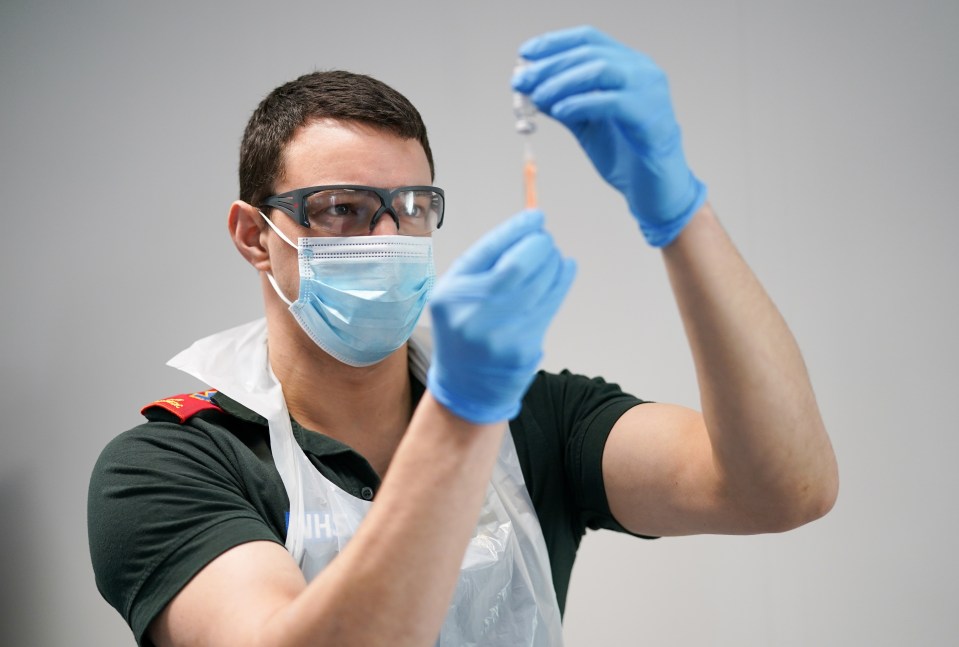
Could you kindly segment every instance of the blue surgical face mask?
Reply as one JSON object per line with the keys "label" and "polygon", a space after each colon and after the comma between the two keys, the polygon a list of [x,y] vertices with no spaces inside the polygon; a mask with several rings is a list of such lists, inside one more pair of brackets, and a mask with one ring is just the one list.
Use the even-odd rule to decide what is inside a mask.
{"label": "blue surgical face mask", "polygon": [[435,280],[431,238],[393,235],[300,238],[296,246],[264,215],[270,225],[284,240],[298,251],[300,283],[298,299],[291,303],[282,292],[272,275],[266,274],[278,295],[290,306],[290,311],[301,327],[320,348],[343,363],[357,367],[367,366],[380,362],[408,340],[427,302]]}

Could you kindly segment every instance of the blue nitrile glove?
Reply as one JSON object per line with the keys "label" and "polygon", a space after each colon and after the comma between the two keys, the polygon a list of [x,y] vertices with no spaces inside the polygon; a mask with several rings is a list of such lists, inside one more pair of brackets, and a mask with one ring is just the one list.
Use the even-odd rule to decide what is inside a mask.
{"label": "blue nitrile glove", "polygon": [[591,27],[580,27],[546,34],[529,40],[520,47],[519,54],[532,62],[513,76],[513,89],[529,95],[536,106],[565,125],[573,132],[601,175],[624,195],[648,242],[653,246],[662,247],[672,242],[706,199],[706,187],[689,170],[682,150],[680,131],[673,113],[666,76],[648,57],[630,49]]}
{"label": "blue nitrile glove", "polygon": [[544,215],[533,210],[520,213],[488,233],[457,259],[438,282],[430,300],[434,345],[432,362],[428,373],[427,386],[434,398],[459,417],[475,423],[491,423],[511,419],[518,414],[523,396],[534,377],[542,355],[543,338],[549,324],[569,289],[575,274],[575,261],[563,258],[544,226]]}

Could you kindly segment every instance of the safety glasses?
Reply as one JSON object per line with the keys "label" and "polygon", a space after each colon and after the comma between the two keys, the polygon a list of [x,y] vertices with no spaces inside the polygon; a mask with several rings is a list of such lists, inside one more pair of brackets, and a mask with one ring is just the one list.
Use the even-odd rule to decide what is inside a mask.
{"label": "safety glasses", "polygon": [[276,208],[286,213],[302,226],[334,236],[361,235],[371,233],[384,214],[389,214],[396,224],[399,235],[426,236],[442,226],[445,204],[445,195],[441,188],[430,186],[406,186],[390,190],[381,188],[358,185],[325,185],[298,189],[266,198],[260,206]]}

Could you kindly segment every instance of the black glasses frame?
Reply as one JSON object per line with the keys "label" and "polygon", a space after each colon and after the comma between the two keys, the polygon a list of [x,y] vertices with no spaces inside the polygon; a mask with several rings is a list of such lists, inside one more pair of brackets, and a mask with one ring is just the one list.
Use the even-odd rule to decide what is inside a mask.
{"label": "black glasses frame", "polygon": [[389,213],[399,227],[398,217],[392,207],[393,198],[399,193],[407,191],[430,191],[439,195],[442,200],[442,206],[437,223],[436,230],[442,226],[445,213],[445,193],[440,187],[424,185],[403,186],[392,190],[376,187],[360,185],[337,184],[339,185],[321,185],[297,189],[265,198],[259,208],[267,207],[276,208],[286,213],[303,227],[310,228],[305,206],[308,197],[312,194],[327,190],[365,190],[375,194],[381,199],[381,205],[371,218],[370,231],[374,229],[384,213]]}

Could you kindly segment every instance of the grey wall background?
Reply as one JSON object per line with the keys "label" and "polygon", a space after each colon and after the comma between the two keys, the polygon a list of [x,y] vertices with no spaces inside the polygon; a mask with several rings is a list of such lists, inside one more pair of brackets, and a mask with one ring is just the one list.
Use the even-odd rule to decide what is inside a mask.
{"label": "grey wall background", "polygon": [[[1,0],[0,5],[0,189],[4,206],[2,237],[2,449],[0,453],[0,645],[130,645],[130,631],[96,592],[86,546],[85,510],[88,473],[106,441],[139,421],[139,405],[198,385],[163,364],[195,338],[259,316],[256,274],[237,256],[226,234],[226,209],[236,193],[235,167],[242,126],[261,97],[278,84],[314,68],[343,68],[373,74],[405,92],[425,115],[449,203],[447,224],[435,242],[441,271],[474,238],[521,206],[521,145],[512,130],[508,81],[518,43],[540,31],[589,22],[653,56],[669,73],[691,165],[708,184],[721,218],[787,318],[801,344],[840,460],[843,490],[829,517],[784,536],[671,538],[649,543],[605,532],[586,537],[574,574],[566,621],[569,645],[951,645],[958,633],[959,569],[956,554],[959,433],[955,413],[959,264],[955,188],[959,161],[958,4],[951,0],[814,1],[730,0],[625,3],[618,0],[471,3],[165,2]],[[546,366],[604,375],[643,397],[697,406],[692,366],[658,254],[645,246],[618,196],[598,178],[570,135],[554,123],[542,123],[536,138],[542,203],[562,248],[580,261],[581,275],[548,339]]]}

